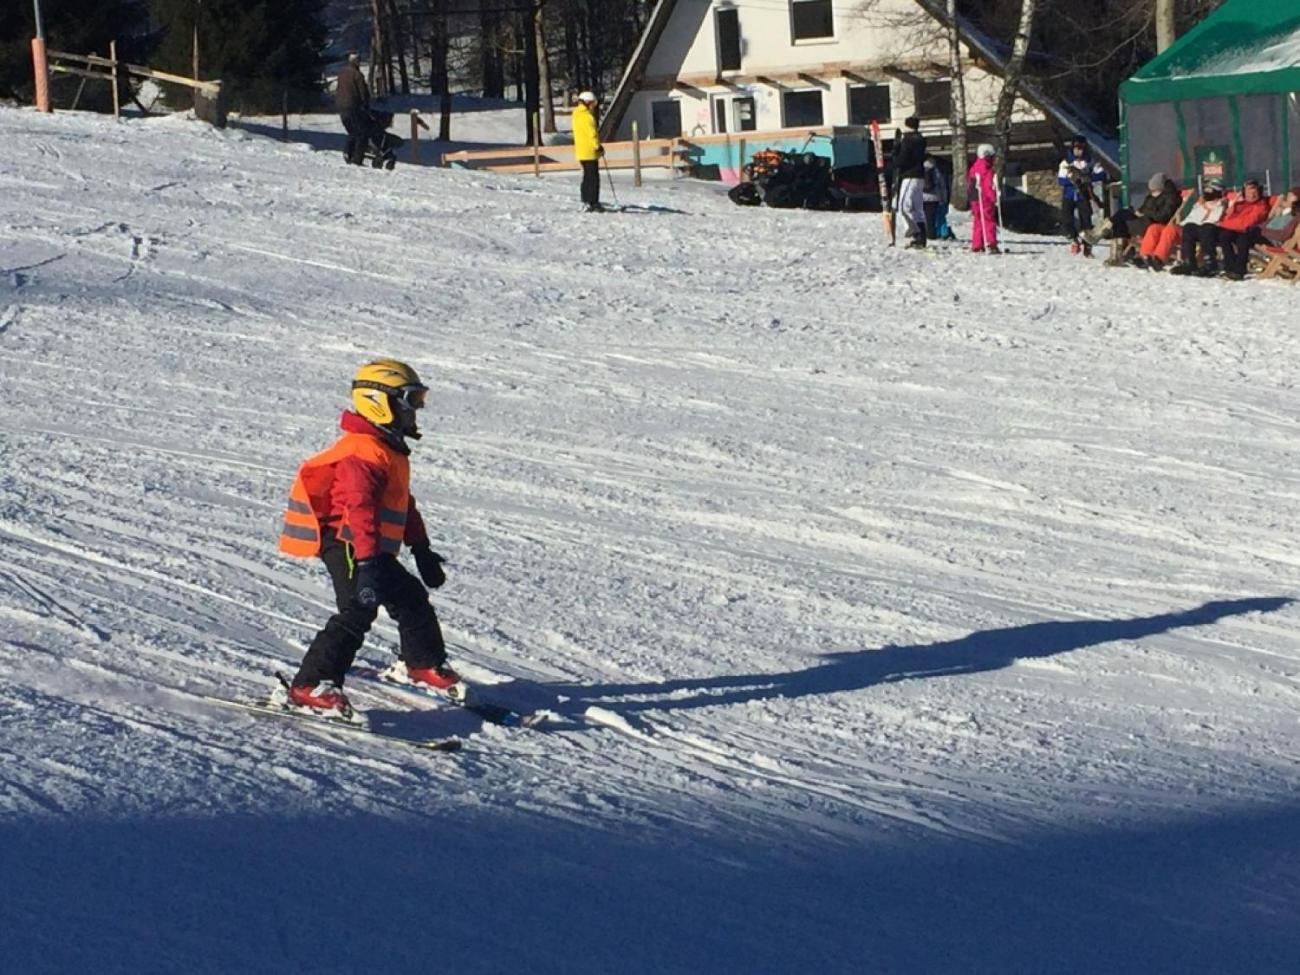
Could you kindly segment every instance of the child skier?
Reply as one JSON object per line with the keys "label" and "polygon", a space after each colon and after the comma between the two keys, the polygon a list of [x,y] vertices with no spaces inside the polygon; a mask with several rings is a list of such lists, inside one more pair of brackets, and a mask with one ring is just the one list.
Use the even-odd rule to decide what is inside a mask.
{"label": "child skier", "polygon": [[[288,704],[326,714],[350,717],[351,707],[341,685],[381,605],[398,624],[401,656],[410,682],[429,685],[454,696],[464,696],[459,677],[446,663],[446,652],[439,623],[426,591],[444,584],[443,558],[431,550],[424,524],[409,490],[409,439],[420,438],[415,413],[424,406],[427,389],[410,366],[388,358],[364,364],[356,373],[351,386],[352,410],[341,414],[342,436],[331,448],[306,460],[293,484],[280,541],[280,550],[295,557],[320,557],[331,577],[338,609],[313,640],[287,694]],[[423,586],[402,566],[397,557],[404,542],[411,549]]]}
{"label": "child skier", "polygon": [[955,235],[948,225],[949,199],[948,183],[935,158],[929,154],[924,159],[923,196],[927,238],[934,240],[955,240]]}
{"label": "child skier", "polygon": [[971,202],[972,222],[972,235],[971,250],[975,253],[986,251],[992,254],[1000,253],[998,241],[996,170],[994,166],[995,150],[991,144],[981,144],[976,151],[977,158],[968,171],[968,197]]}
{"label": "child skier", "polygon": [[1061,220],[1063,232],[1071,242],[1071,253],[1091,257],[1093,245],[1083,234],[1093,228],[1093,202],[1097,195],[1095,185],[1105,182],[1106,174],[1101,164],[1093,161],[1088,151],[1086,139],[1079,134],[1072,141],[1065,157],[1061,162],[1058,171],[1058,182],[1062,188]]}

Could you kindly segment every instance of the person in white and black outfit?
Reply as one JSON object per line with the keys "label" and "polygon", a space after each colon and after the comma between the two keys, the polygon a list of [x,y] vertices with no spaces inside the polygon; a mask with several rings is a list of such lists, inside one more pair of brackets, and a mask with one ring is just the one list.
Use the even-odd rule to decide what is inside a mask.
{"label": "person in white and black outfit", "polygon": [[926,244],[926,224],[924,204],[926,141],[919,131],[920,120],[912,115],[905,120],[906,131],[895,148],[894,166],[897,189],[897,210],[905,220],[909,248],[924,248]]}
{"label": "person in white and black outfit", "polygon": [[[1181,262],[1170,269],[1170,273],[1176,275],[1197,274],[1207,276],[1211,273],[1217,273],[1216,251],[1219,243],[1218,235],[1219,225],[1227,210],[1222,181],[1216,178],[1207,181],[1201,194],[1180,222],[1182,232],[1181,247]],[[1202,264],[1197,262],[1198,245]]]}

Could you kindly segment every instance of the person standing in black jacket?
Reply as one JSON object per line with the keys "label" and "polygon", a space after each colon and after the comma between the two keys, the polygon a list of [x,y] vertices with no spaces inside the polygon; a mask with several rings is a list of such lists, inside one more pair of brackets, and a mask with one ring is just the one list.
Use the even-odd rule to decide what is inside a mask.
{"label": "person standing in black jacket", "polygon": [[370,91],[360,68],[360,59],[358,53],[353,52],[348,55],[347,63],[338,75],[335,97],[336,107],[347,133],[345,148],[345,158],[350,164],[360,165],[364,162],[366,146],[370,135]]}
{"label": "person standing in black jacket", "polygon": [[920,121],[916,116],[909,116],[904,123],[906,130],[895,150],[895,174],[898,197],[897,210],[905,221],[910,248],[924,248],[926,244],[926,228],[924,200],[926,141],[919,131]]}

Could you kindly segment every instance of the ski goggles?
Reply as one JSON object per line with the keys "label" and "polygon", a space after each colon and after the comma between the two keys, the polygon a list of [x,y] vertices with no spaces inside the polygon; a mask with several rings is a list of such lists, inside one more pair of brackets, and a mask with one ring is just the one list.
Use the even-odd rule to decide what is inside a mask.
{"label": "ski goggles", "polygon": [[396,398],[409,409],[416,410],[422,409],[426,403],[428,390],[425,386],[410,385],[399,388]]}
{"label": "ski goggles", "polygon": [[374,389],[385,393],[392,397],[397,403],[409,409],[416,410],[423,408],[427,398],[428,388],[418,384],[410,384],[395,388],[390,385],[369,380],[357,380],[352,385],[352,389]]}

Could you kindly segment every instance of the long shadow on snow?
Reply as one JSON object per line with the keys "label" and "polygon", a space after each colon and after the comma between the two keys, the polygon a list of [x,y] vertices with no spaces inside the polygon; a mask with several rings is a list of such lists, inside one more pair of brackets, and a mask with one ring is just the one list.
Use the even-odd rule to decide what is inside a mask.
{"label": "long shadow on snow", "polygon": [[[443,154],[468,150],[514,148],[500,143],[458,140],[447,142],[431,139],[427,135],[421,138],[421,157],[418,163],[412,161],[409,143],[397,151],[397,166],[439,167]],[[340,166],[347,166],[342,157],[346,143],[346,134],[339,123],[339,131],[289,129],[287,142],[310,145],[315,151],[337,153]],[[282,128],[274,124],[240,120],[237,124],[238,128],[251,134],[265,137],[281,143],[286,139]],[[406,140],[410,131],[404,130],[405,118],[398,116],[388,131]],[[368,161],[365,168],[371,168]]]}
{"label": "long shadow on snow", "polygon": [[[5,893],[0,902],[0,954],[8,971],[37,975],[82,971],[111,975],[262,973],[491,973],[667,975],[788,973],[1150,973],[1291,971],[1300,952],[1300,807],[1229,811],[1137,829],[1042,832],[997,842],[863,826],[855,842],[830,840],[792,824],[705,825],[671,819],[671,806],[642,810],[661,826],[584,822],[571,807],[554,817],[507,810],[499,802],[470,809],[377,793],[375,802],[425,809],[419,814],[222,812],[222,794],[200,775],[193,782],[196,807],[212,804],[213,815],[0,819],[0,853]],[[327,796],[303,794],[296,804],[321,809]]]}
{"label": "long shadow on snow", "polygon": [[[1179,628],[1206,625],[1227,617],[1253,612],[1275,612],[1294,601],[1286,596],[1208,602],[1191,610],[1131,619],[1052,621],[978,632],[958,639],[937,643],[829,653],[815,666],[786,672],[749,674],[622,684],[534,686],[537,691],[568,696],[576,705],[629,696],[653,696],[653,700],[616,702],[606,705],[621,714],[647,710],[677,710],[859,690],[891,681],[976,673],[1003,668],[1019,660],[1047,657],[1115,641],[1136,640]],[[677,696],[684,692],[697,692],[692,696]]]}

